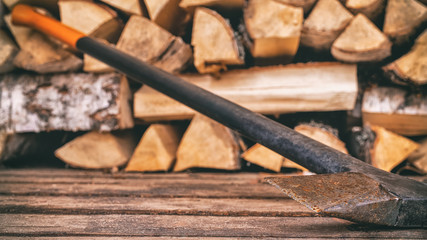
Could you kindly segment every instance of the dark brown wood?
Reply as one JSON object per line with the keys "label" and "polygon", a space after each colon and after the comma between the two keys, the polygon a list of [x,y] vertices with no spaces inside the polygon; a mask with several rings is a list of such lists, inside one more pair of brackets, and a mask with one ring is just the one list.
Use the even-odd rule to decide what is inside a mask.
{"label": "dark brown wood", "polygon": [[[318,217],[315,213],[294,201],[285,197],[277,190],[263,182],[264,177],[279,174],[253,173],[171,173],[167,174],[113,173],[67,169],[18,169],[14,170],[2,169],[0,173],[0,239],[141,239],[211,239],[224,238],[229,239],[252,238],[379,238],[423,239],[427,234],[427,229],[396,229],[361,226],[344,220]],[[427,178],[422,176],[419,180]]]}

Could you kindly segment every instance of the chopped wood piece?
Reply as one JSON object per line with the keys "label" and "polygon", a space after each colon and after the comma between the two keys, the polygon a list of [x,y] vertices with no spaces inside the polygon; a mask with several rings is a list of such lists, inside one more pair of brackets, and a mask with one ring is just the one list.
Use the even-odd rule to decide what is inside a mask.
{"label": "chopped wood piece", "polygon": [[58,0],[36,0],[38,1],[30,0],[2,0],[2,2],[6,5],[9,10],[12,10],[15,5],[19,3],[20,4],[25,4],[33,6],[38,7],[45,9],[49,11],[49,13],[54,14],[56,17],[58,14]]}
{"label": "chopped wood piece", "polygon": [[392,40],[397,43],[402,43],[409,39],[416,31],[427,19],[427,8],[422,4],[415,0],[388,0],[383,30],[386,35]]}
{"label": "chopped wood piece", "polygon": [[196,115],[191,122],[180,143],[177,153],[177,160],[173,171],[182,171],[191,168],[207,168],[229,170],[240,170],[239,147],[236,135],[228,128],[202,115]]}
{"label": "chopped wood piece", "polygon": [[413,152],[408,156],[408,162],[409,162],[424,174],[427,174],[427,139],[424,139],[420,144],[419,148]]}
{"label": "chopped wood piece", "polygon": [[362,14],[358,14],[340,36],[335,41],[332,46],[331,53],[336,59],[347,62],[357,62],[380,61],[387,57],[391,54],[391,43],[385,35],[367,18]]}
{"label": "chopped wood piece", "polygon": [[[104,5],[96,4],[90,1],[74,0],[62,0],[58,1],[61,18],[61,22],[68,26],[78,30],[87,35],[115,43],[120,35],[123,25],[115,12]],[[84,60],[84,70],[90,72],[107,72],[112,70],[100,61],[85,55]]]}
{"label": "chopped wood piece", "polygon": [[117,168],[127,163],[136,145],[135,138],[129,130],[124,132],[106,133],[90,132],[71,141],[55,151],[55,156],[71,166],[79,168],[94,169]]}
{"label": "chopped wood piece", "polygon": [[413,47],[410,52],[386,66],[383,69],[392,81],[396,83],[401,84],[408,85],[406,84],[422,85],[427,84],[427,30],[425,30],[417,39]]}
{"label": "chopped wood piece", "polygon": [[[292,168],[296,168],[308,173],[307,169],[297,164],[275,152],[259,144],[256,144],[248,150],[242,154],[242,158],[250,162],[271,170],[278,172],[280,172],[281,167]],[[296,126],[294,130],[302,134],[340,151],[347,154],[348,153],[344,143],[336,137],[337,131],[329,126],[321,124],[313,123],[308,124],[303,124]]]}
{"label": "chopped wood piece", "polygon": [[310,14],[304,22],[301,39],[301,44],[319,50],[329,50],[335,40],[347,26],[353,18],[353,15],[346,9],[342,5],[338,0],[319,0]]}
{"label": "chopped wood piece", "polygon": [[[296,126],[294,130],[304,135],[322,143],[343,153],[348,154],[348,152],[345,146],[345,143],[338,138],[338,134],[337,130],[327,125],[315,123],[311,123],[307,124],[303,124]],[[284,167],[288,167],[300,169],[304,171],[309,171],[298,164],[292,162],[292,160],[285,158],[283,164]]]}
{"label": "chopped wood piece", "polygon": [[244,18],[245,26],[251,42],[247,43],[254,58],[279,58],[288,59],[293,57],[296,53],[298,49],[303,22],[303,9],[299,7],[295,7],[272,0],[250,0],[247,7],[244,10]]}
{"label": "chopped wood piece", "polygon": [[246,151],[241,155],[242,158],[247,161],[263,167],[270,170],[277,172],[281,171],[282,164],[283,166],[284,157],[277,153],[267,148],[262,145],[257,143]]}
{"label": "chopped wood piece", "polygon": [[228,10],[239,10],[243,8],[245,0],[182,0],[179,5],[182,8],[191,13],[194,13],[195,8],[200,7],[207,7],[215,9]]}
{"label": "chopped wood piece", "polygon": [[371,157],[372,165],[376,167],[385,171],[390,171],[404,160],[415,150],[420,146],[411,140],[401,136],[389,131],[384,128],[379,126],[371,125],[370,127],[372,131],[374,131],[376,136],[373,149],[371,149]]}
{"label": "chopped wood piece", "polygon": [[381,126],[398,134],[410,136],[423,135],[427,134],[427,94],[417,94],[408,92],[402,89],[389,87],[377,87],[375,88],[369,89],[365,92],[362,105],[362,112],[363,122]]}
{"label": "chopped wood piece", "polygon": [[144,15],[140,1],[141,0],[101,0],[101,1],[122,11],[126,13],[131,15],[132,14],[143,16]]}
{"label": "chopped wood piece", "polygon": [[191,47],[183,42],[181,38],[174,36],[167,31],[161,28],[154,23],[143,17],[133,15],[127,23],[117,44],[117,48],[143,61],[157,66],[168,72],[179,72],[187,66],[192,57]]}
{"label": "chopped wood piece", "polygon": [[218,72],[221,70],[226,70],[226,65],[240,65],[244,64],[243,50],[236,40],[233,30],[228,22],[223,17],[213,10],[199,7],[196,10],[194,17],[194,21],[191,44],[194,46],[194,64],[199,73],[213,73]]}
{"label": "chopped wood piece", "polygon": [[186,13],[183,9],[179,7],[179,2],[182,0],[144,0],[147,10],[151,20],[161,27],[176,35],[181,35],[185,28],[186,17]]}
{"label": "chopped wood piece", "polygon": [[14,60],[14,65],[21,68],[41,73],[47,73],[62,72],[75,71],[81,68],[82,64],[82,60],[70,53],[64,50],[61,45],[53,41],[45,35],[35,30],[26,27],[16,26],[11,23],[11,15],[5,16],[5,20],[17,43],[21,49]]}
{"label": "chopped wood piece", "polygon": [[153,171],[168,171],[172,166],[176,157],[177,150],[182,133],[178,127],[166,124],[152,124],[146,131],[142,137],[131,158],[125,170],[126,171],[155,172]]}
{"label": "chopped wood piece", "polygon": [[[207,90],[226,98],[255,112],[266,114],[276,114],[306,111],[321,111],[350,110],[354,108],[357,95],[357,85],[356,66],[337,63],[308,63],[283,66],[256,68],[245,70],[234,70],[226,72],[218,79],[208,75],[182,75],[181,77]],[[153,90],[147,86],[143,86],[134,96],[134,116],[147,121],[179,119],[185,119],[190,118],[194,115],[194,111],[172,99]]]}
{"label": "chopped wood piece", "polygon": [[346,0],[346,4],[345,5],[349,10],[355,14],[357,14],[361,13],[368,17],[369,19],[374,20],[381,14],[383,10],[385,5],[385,1],[383,0]]}
{"label": "chopped wood piece", "polygon": [[18,51],[18,49],[14,42],[9,37],[4,31],[0,30],[0,73],[5,73],[10,71],[14,69],[13,61]]}
{"label": "chopped wood piece", "polygon": [[[84,63],[83,70],[86,72],[101,73],[112,72],[115,70],[112,67],[94,58],[87,54],[84,54]],[[108,41],[101,39],[96,39],[99,41],[105,43],[103,44],[114,45],[109,43],[108,42]]]}
{"label": "chopped wood piece", "polygon": [[95,130],[108,131],[133,127],[133,123],[129,103],[130,92],[126,78],[118,74],[108,74],[98,75],[80,74],[42,75],[37,76],[24,74],[16,75],[4,75],[0,77],[0,91],[2,95],[0,101],[0,130],[12,133],[25,132],[34,132],[58,130],[73,131]]}

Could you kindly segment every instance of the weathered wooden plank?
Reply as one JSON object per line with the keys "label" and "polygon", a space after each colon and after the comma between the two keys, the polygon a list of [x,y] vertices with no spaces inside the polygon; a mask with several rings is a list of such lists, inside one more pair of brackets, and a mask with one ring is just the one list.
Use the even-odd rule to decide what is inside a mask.
{"label": "weathered wooden plank", "polygon": [[29,214],[1,214],[0,235],[13,236],[107,236],[165,236],[202,237],[270,237],[295,237],[340,238],[344,237],[359,238],[399,238],[408,239],[425,238],[427,229],[411,229],[369,228],[356,225],[347,221],[332,218],[276,217],[230,217],[208,216],[185,216],[163,215],[122,215],[118,214],[104,215],[51,215]]}
{"label": "weathered wooden plank", "polygon": [[293,200],[289,199],[234,199],[231,201],[227,198],[212,199],[190,198],[149,198],[107,197],[74,197],[60,196],[56,197],[50,196],[0,196],[0,213],[41,214],[77,214],[81,215],[100,214],[165,215],[190,215],[213,216],[260,216],[301,217],[309,217],[317,216],[317,214],[304,206]]}
{"label": "weathered wooden plank", "polygon": [[174,180],[166,181],[143,181],[121,182],[110,184],[97,184],[87,183],[81,184],[77,183],[73,184],[69,183],[26,183],[22,184],[16,183],[2,183],[0,186],[0,195],[26,195],[55,196],[100,196],[111,197],[115,196],[130,197],[190,197],[213,198],[284,198],[283,194],[269,184],[247,183],[236,183],[224,181],[218,181],[212,180],[211,182],[195,181],[178,181]]}

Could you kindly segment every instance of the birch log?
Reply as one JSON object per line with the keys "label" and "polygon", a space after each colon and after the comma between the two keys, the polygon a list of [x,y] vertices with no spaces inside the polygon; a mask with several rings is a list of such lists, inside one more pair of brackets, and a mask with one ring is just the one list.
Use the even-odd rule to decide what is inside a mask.
{"label": "birch log", "polygon": [[415,93],[411,93],[399,88],[389,87],[377,87],[375,88],[369,89],[365,92],[362,105],[362,114],[363,122],[384,127],[389,130],[398,134],[410,136],[423,135],[427,134],[427,95],[424,93],[419,94]]}
{"label": "birch log", "polygon": [[[217,79],[209,75],[184,75],[180,77],[205,89],[237,103],[256,112],[266,114],[276,114],[307,111],[322,111],[349,110],[353,109],[357,95],[357,85],[356,66],[337,63],[308,63],[282,66],[255,68],[247,70],[232,70],[221,75],[221,79]],[[147,86],[143,86],[134,96],[134,109],[135,117],[147,121],[181,119],[188,119],[194,115],[194,111],[172,99],[157,92]]]}
{"label": "birch log", "polygon": [[108,131],[133,127],[133,122],[129,105],[130,91],[126,78],[116,74],[92,75],[94,74],[78,74],[44,75],[2,75],[0,81],[0,90],[1,94],[0,105],[0,131],[5,131],[11,133],[50,131],[55,130],[76,131],[91,130]]}

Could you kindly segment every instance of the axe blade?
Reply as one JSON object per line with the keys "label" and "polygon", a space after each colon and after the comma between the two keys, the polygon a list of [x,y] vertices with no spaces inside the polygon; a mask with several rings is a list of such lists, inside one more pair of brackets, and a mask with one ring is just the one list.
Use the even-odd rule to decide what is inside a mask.
{"label": "axe blade", "polygon": [[[266,178],[266,181],[273,185],[290,197],[321,215],[340,218],[359,223],[380,225],[398,227],[421,227],[427,225],[427,198],[414,193],[414,196],[400,196],[386,188],[378,181],[362,173],[350,172],[326,174],[307,176],[285,177],[272,177]],[[409,183],[415,180],[407,179]]]}

